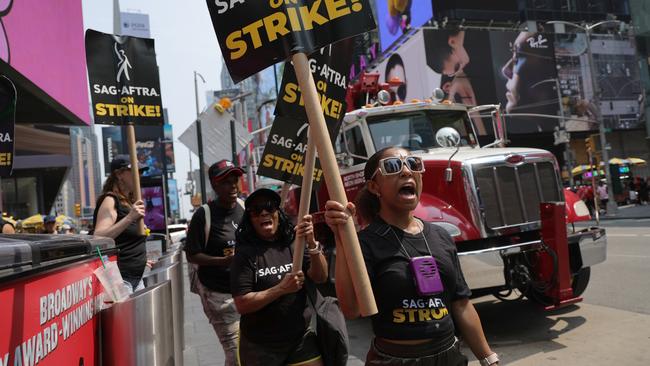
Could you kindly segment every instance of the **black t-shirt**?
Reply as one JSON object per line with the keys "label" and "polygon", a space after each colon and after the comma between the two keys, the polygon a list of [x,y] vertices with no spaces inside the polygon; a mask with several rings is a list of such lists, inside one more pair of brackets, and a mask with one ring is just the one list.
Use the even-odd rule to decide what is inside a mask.
{"label": "black t-shirt", "polygon": [[[123,277],[141,278],[146,265],[146,236],[138,234],[138,220],[131,222],[114,240],[118,249],[117,260],[118,266]],[[98,211],[103,201],[107,196],[111,196],[115,202],[115,207],[117,214],[116,223],[120,221],[126,217],[130,211],[130,207],[121,204],[119,198],[115,195],[110,193],[99,197],[94,214],[94,222],[96,222]]]}
{"label": "black t-shirt", "polygon": [[[244,212],[243,208],[238,204],[233,208],[225,208],[218,206],[216,201],[209,202],[211,217],[209,239],[206,246],[205,235],[205,211],[202,206],[194,213],[189,226],[184,250],[189,254],[203,253],[212,256],[219,257],[223,257],[234,249],[235,245],[235,232],[243,216]],[[217,266],[207,266],[199,265],[198,275],[202,285],[211,290],[223,293],[230,293],[230,272],[229,267]]]}
{"label": "black t-shirt", "polygon": [[[414,235],[407,233],[400,229],[389,225],[378,218],[373,223],[359,233],[360,243],[379,312],[371,318],[375,335],[383,338],[399,340],[428,339],[444,342],[454,336],[454,326],[450,313],[450,303],[456,300],[469,297],[471,293],[464,279],[457,256],[457,250],[452,239],[444,229],[425,222],[423,232]],[[400,245],[400,239],[410,257],[429,256],[423,234],[436,261],[445,290],[440,294],[429,296],[418,295],[409,263],[409,259]]]}
{"label": "black t-shirt", "polygon": [[[240,331],[246,338],[255,343],[281,347],[293,342],[302,337],[311,319],[310,307],[306,307],[306,292],[304,288],[297,292],[282,296],[256,312],[242,315],[240,322]],[[231,265],[231,287],[233,296],[240,296],[252,292],[258,292],[266,290],[278,284],[284,276],[292,271],[292,248],[285,243],[278,244],[260,240],[252,245],[248,244],[242,251],[242,243],[238,242],[238,249],[235,253],[235,257]],[[310,262],[306,255],[303,259],[303,271],[306,275]]]}

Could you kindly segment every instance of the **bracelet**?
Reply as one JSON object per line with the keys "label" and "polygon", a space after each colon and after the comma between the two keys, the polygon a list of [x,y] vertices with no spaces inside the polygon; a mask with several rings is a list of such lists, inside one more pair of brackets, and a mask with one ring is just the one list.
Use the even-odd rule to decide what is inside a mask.
{"label": "bracelet", "polygon": [[321,253],[322,253],[322,248],[319,241],[315,241],[316,245],[314,248],[310,248],[307,246],[306,245],[306,250],[309,255],[317,255]]}
{"label": "bracelet", "polygon": [[479,360],[480,365],[483,366],[489,366],[495,364],[499,362],[499,359],[497,353],[493,353],[484,358]]}

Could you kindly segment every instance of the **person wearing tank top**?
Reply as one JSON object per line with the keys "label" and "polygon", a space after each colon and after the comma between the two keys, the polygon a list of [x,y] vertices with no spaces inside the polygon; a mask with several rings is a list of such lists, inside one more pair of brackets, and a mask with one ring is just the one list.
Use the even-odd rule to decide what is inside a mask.
{"label": "person wearing tank top", "polygon": [[[471,293],[462,273],[454,241],[444,229],[415,217],[413,213],[418,204],[422,190],[422,177],[425,167],[421,158],[400,147],[389,147],[378,151],[367,161],[364,171],[366,184],[357,197],[356,205],[351,203],[346,207],[335,201],[326,202],[326,222],[333,230],[337,244],[341,246],[339,228],[358,210],[358,220],[366,227],[358,234],[365,264],[379,312],[372,317],[372,326],[375,337],[366,358],[366,365],[460,366],[468,364],[468,359],[460,351],[459,340],[455,337],[456,325],[463,339],[483,365],[498,365],[498,357],[490,348],[484,335],[478,314],[469,299]],[[341,257],[337,256],[335,287],[343,312],[349,319],[360,316],[352,282]]]}
{"label": "person wearing tank top", "polygon": [[[117,262],[120,272],[125,283],[131,292],[144,288],[142,278],[146,265],[146,236],[138,233],[138,222],[144,215],[145,210],[143,200],[133,201],[133,179],[129,157],[125,155],[117,155],[110,165],[111,173],[105,182],[100,196],[97,201],[94,216],[94,235],[113,238],[118,249]],[[147,167],[138,167],[141,173],[148,169]]]}

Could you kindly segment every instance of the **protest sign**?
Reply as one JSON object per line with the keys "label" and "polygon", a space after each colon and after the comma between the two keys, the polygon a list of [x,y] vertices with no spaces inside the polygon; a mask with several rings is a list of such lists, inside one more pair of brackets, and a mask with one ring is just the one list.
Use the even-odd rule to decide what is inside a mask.
{"label": "protest sign", "polygon": [[14,152],[14,144],[15,116],[17,96],[14,84],[6,76],[0,75],[0,176],[5,177],[12,175]]}
{"label": "protest sign", "polygon": [[125,125],[131,123],[139,125],[160,125],[164,124],[158,69],[156,62],[153,39],[111,35],[87,29],[85,39],[87,64],[93,108],[94,122],[98,124]]}
{"label": "protest sign", "polygon": [[[234,81],[238,82],[260,70],[290,56],[295,69],[309,123],[309,142],[306,153],[306,177],[310,175],[317,148],[323,167],[323,173],[331,198],[347,206],[347,200],[334,154],[321,104],[322,99],[318,94],[306,54],[323,46],[375,28],[374,20],[367,0],[307,0],[301,1],[287,0],[252,1],[238,0],[207,0],[214,27],[230,74]],[[341,253],[348,263],[350,277],[358,303],[360,312],[364,316],[369,316],[377,313],[377,309],[353,222],[349,220],[340,230]],[[312,179],[304,179],[299,212],[300,217],[308,210]],[[304,242],[294,247],[294,253],[302,253]]]}
{"label": "protest sign", "polygon": [[309,53],[331,43],[371,30],[375,25],[368,0],[308,0],[296,1],[274,0],[207,0],[207,4],[218,40],[231,77],[236,83],[275,63],[285,60],[293,53]]}
{"label": "protest sign", "polygon": [[[293,66],[288,62],[285,67],[280,93],[275,112],[276,116],[268,138],[257,174],[301,186],[305,165],[303,161],[308,144],[307,132],[308,126],[307,117],[304,107],[304,103]],[[311,71],[317,86],[331,142],[333,143],[338,133],[346,108],[345,98],[347,87],[347,81],[346,74],[350,67],[352,50],[352,40],[344,40],[315,52],[308,58]],[[322,179],[322,172],[320,164],[317,160],[313,179],[314,187],[318,187]]]}

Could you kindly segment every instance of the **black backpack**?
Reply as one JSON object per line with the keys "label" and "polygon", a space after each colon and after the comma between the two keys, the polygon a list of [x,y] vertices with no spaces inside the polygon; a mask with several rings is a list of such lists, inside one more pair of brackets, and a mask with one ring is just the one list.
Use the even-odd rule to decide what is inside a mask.
{"label": "black backpack", "polygon": [[317,327],[316,329],[319,348],[325,366],[346,366],[349,353],[349,338],[347,330],[345,318],[339,307],[337,298],[331,297],[323,297],[310,279],[306,278],[305,284],[308,297],[311,305],[315,311]]}

